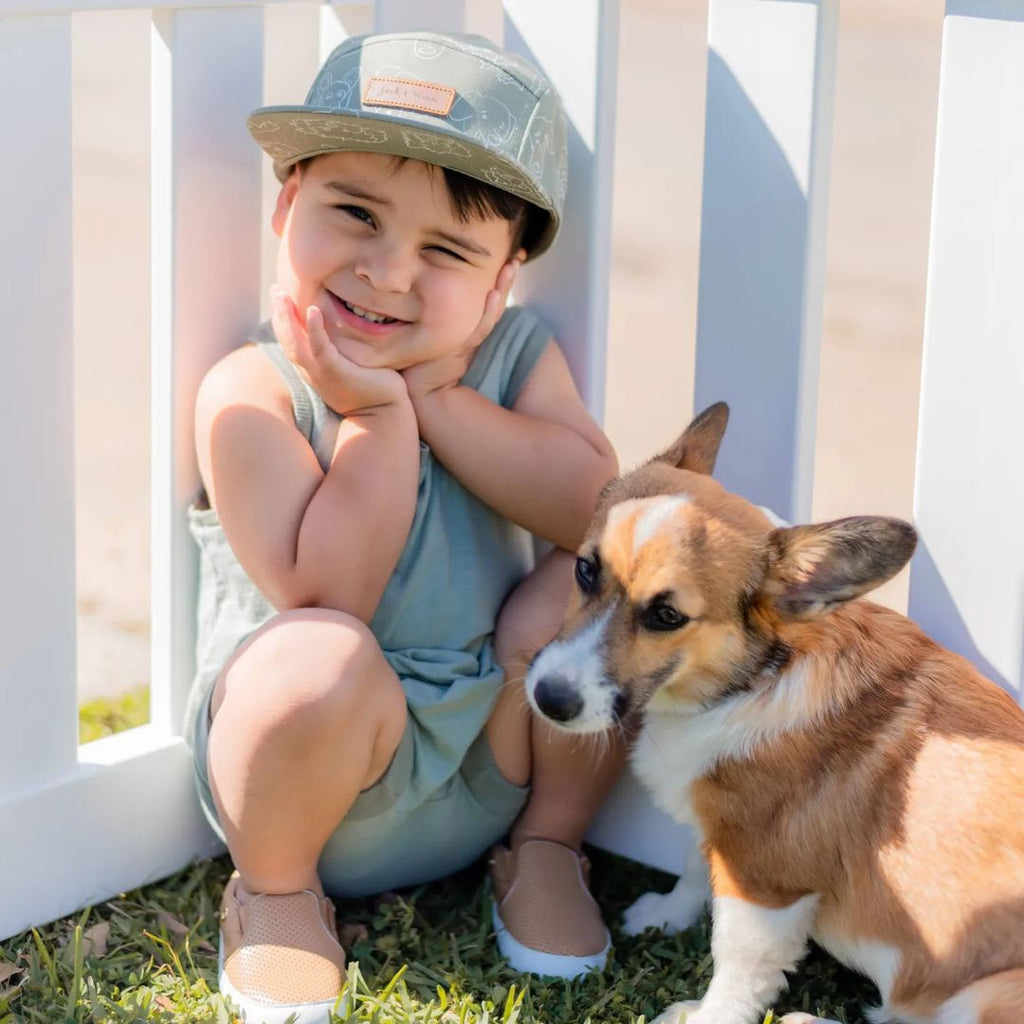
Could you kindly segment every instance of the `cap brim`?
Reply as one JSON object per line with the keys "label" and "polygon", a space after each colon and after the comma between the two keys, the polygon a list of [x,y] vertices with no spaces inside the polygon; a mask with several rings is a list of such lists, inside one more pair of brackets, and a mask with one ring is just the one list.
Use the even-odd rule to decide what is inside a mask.
{"label": "cap brim", "polygon": [[548,249],[558,232],[559,220],[554,203],[504,155],[473,142],[439,124],[428,129],[397,122],[386,115],[365,114],[358,116],[304,106],[273,106],[256,110],[248,117],[247,126],[255,141],[273,158],[275,175],[283,182],[293,165],[305,159],[340,151],[376,152],[419,160],[451,169],[522,198],[547,214],[548,223],[526,258],[532,259]]}

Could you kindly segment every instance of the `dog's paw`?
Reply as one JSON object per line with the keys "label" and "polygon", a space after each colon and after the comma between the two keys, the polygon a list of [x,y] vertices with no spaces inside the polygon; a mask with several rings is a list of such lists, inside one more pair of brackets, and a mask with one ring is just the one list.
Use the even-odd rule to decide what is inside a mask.
{"label": "dog's paw", "polygon": [[661,1014],[650,1024],[685,1024],[692,1013],[699,1010],[701,1003],[697,1001],[687,1001],[676,1003],[669,1007]]}
{"label": "dog's paw", "polygon": [[698,919],[704,907],[703,892],[690,894],[681,891],[678,885],[674,890],[666,894],[649,892],[639,897],[623,914],[622,931],[628,935],[638,935],[650,927],[669,933],[684,930],[692,926]]}
{"label": "dog's paw", "polygon": [[628,935],[639,935],[648,927],[660,930],[670,930],[670,911],[671,893],[667,894],[649,892],[642,895],[630,906],[623,913],[622,931]]}

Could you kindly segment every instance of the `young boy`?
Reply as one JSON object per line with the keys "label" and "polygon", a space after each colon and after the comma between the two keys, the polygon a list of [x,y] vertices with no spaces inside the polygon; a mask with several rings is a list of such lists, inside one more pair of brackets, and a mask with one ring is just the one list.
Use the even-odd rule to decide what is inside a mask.
{"label": "young boy", "polygon": [[[272,221],[280,242],[271,324],[208,371],[197,400],[195,436],[206,500],[190,516],[201,553],[198,668],[188,722],[201,800],[237,865],[221,906],[221,986],[250,1021],[326,1021],[344,980],[345,954],[337,940],[330,895],[364,895],[430,880],[463,868],[491,847],[498,945],[518,970],[571,977],[605,962],[610,940],[587,886],[580,839],[621,764],[621,753],[578,747],[532,718],[520,688],[525,664],[557,630],[571,581],[572,560],[599,491],[617,469],[611,447],[584,408],[560,350],[533,315],[504,305],[520,262],[540,255],[557,233],[565,185],[565,124],[554,89],[531,66],[478,37],[409,33],[347,40],[326,60],[303,107],[257,110],[248,123],[283,183]],[[556,548],[529,576],[531,532]]]}

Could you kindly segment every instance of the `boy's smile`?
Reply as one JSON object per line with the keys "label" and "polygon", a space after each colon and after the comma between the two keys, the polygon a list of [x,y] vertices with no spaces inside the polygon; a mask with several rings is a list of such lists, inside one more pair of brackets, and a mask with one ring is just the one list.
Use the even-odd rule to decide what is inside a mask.
{"label": "boy's smile", "polygon": [[338,321],[355,329],[377,337],[384,336],[392,329],[409,324],[411,322],[390,315],[358,306],[339,297],[329,290],[325,289],[327,295],[333,303]]}
{"label": "boy's smile", "polygon": [[454,212],[441,169],[423,163],[374,153],[342,152],[325,154],[295,171],[282,188],[272,222],[281,239],[278,261],[278,282],[301,311],[314,304],[321,309],[330,339],[361,342],[356,360],[366,366],[401,369],[457,352],[479,323],[489,291],[494,288],[499,272],[511,256],[512,224],[499,217],[473,216],[464,221]]}

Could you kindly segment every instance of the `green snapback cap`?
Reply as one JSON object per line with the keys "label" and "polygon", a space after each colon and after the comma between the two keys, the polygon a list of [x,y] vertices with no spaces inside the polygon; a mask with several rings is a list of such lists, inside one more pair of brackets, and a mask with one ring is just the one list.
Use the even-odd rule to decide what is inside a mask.
{"label": "green snapback cap", "polygon": [[336,151],[370,151],[412,158],[454,170],[525,199],[548,214],[548,223],[527,258],[536,256],[551,246],[560,225],[567,184],[567,127],[561,103],[551,83],[525,59],[502,50],[482,36],[411,32],[351,37],[334,49],[317,75],[303,106],[269,106],[252,112],[247,123],[251,135],[272,158],[278,179],[285,180],[291,166],[300,160]]}

